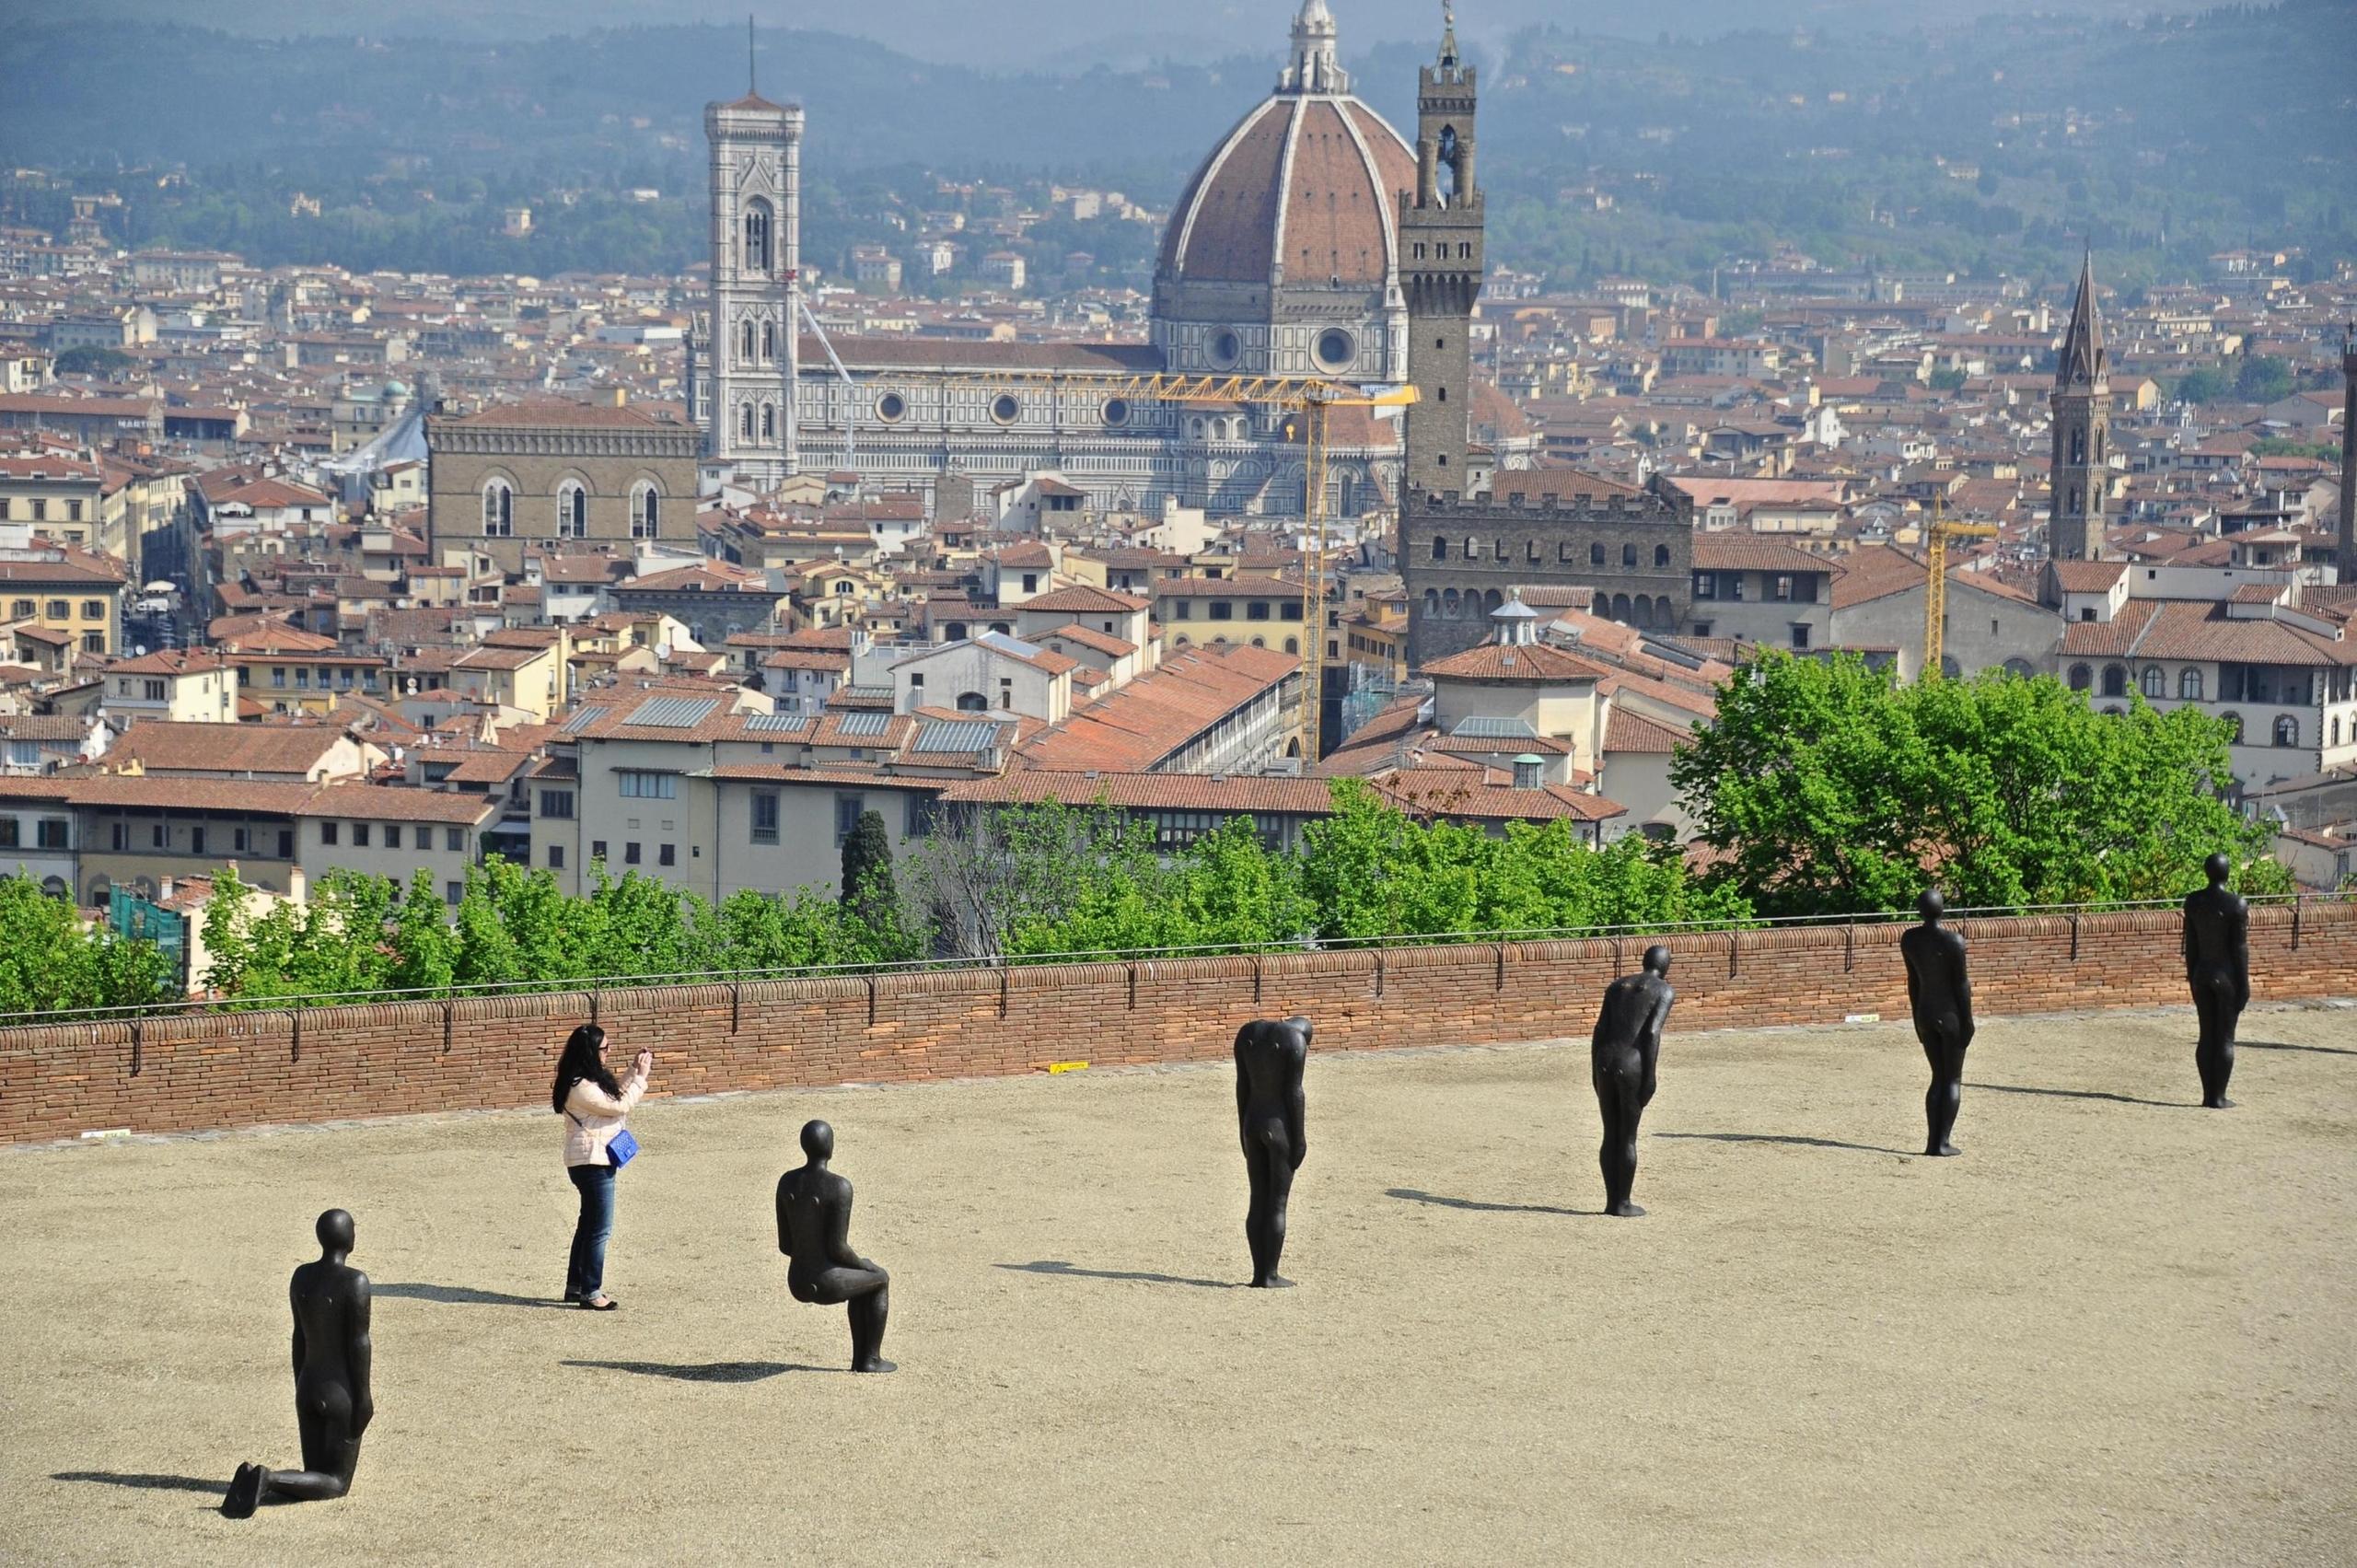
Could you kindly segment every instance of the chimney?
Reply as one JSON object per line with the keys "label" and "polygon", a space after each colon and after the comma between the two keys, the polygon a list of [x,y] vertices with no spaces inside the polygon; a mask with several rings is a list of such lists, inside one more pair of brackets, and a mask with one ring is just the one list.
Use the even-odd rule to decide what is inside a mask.
{"label": "chimney", "polygon": [[616,387],[611,389],[611,405],[617,408],[625,407],[628,402],[628,389],[621,387]]}
{"label": "chimney", "polygon": [[1535,790],[1542,787],[1543,760],[1536,754],[1523,753],[1513,759],[1514,787],[1518,790]]}
{"label": "chimney", "polygon": [[288,900],[298,907],[307,903],[307,878],[299,865],[289,867],[288,879]]}

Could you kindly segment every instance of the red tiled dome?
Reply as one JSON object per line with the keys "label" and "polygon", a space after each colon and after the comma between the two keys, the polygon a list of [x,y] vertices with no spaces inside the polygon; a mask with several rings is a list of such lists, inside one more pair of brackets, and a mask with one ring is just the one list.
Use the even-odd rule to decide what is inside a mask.
{"label": "red tiled dome", "polygon": [[1412,188],[1416,163],[1410,147],[1382,118],[1353,97],[1279,92],[1245,117],[1199,168],[1174,210],[1162,247],[1159,269],[1167,280],[1247,283],[1380,286],[1397,273],[1396,192]]}

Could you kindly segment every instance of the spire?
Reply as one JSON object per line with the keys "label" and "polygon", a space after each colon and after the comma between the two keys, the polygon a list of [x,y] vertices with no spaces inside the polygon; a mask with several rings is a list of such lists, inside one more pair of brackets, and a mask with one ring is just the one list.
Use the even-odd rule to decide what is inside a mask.
{"label": "spire", "polygon": [[1292,29],[1291,61],[1280,79],[1279,91],[1301,94],[1341,94],[1349,91],[1348,77],[1338,64],[1338,29],[1325,0],[1304,0]]}
{"label": "spire", "polygon": [[749,97],[758,97],[757,74],[757,52],[755,39],[755,17],[749,12],[748,20],[748,32]]}
{"label": "spire", "polygon": [[2061,352],[2057,376],[2057,388],[2103,388],[2107,368],[2107,354],[2104,345],[2092,272],[2091,247],[2084,259],[2072,316]]}
{"label": "spire", "polygon": [[1453,0],[1444,0],[1444,34],[1440,48],[1438,64],[1444,67],[1453,67],[1459,64],[1459,51],[1454,29],[1454,17]]}

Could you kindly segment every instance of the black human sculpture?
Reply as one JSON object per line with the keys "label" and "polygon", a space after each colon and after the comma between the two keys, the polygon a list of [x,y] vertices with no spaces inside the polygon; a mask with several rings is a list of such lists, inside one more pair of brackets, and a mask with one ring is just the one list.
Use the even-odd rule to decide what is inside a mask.
{"label": "black human sculpture", "polygon": [[853,1184],[828,1167],[834,1149],[834,1133],[829,1122],[813,1119],[801,1129],[800,1143],[807,1163],[785,1173],[777,1184],[776,1207],[780,1251],[789,1258],[788,1286],[795,1300],[820,1305],[847,1304],[853,1345],[852,1372],[881,1374],[896,1370],[896,1365],[879,1358],[888,1315],[888,1274],[879,1266],[852,1250],[847,1237],[853,1201]]}
{"label": "black human sculpture", "polygon": [[1655,1095],[1661,1036],[1676,995],[1666,980],[1672,958],[1668,947],[1656,945],[1645,950],[1642,973],[1618,978],[1607,988],[1592,1039],[1592,1080],[1604,1123],[1600,1159],[1607,1194],[1606,1214],[1617,1217],[1639,1217],[1646,1212],[1630,1201],[1637,1167],[1636,1143],[1642,1115]]}
{"label": "black human sculpture", "polygon": [[362,1436],[374,1415],[371,1388],[370,1285],[366,1276],[345,1261],[354,1244],[354,1222],[346,1211],[332,1208],[319,1215],[315,1227],[322,1256],[294,1270],[289,1290],[294,1323],[292,1351],[303,1469],[272,1471],[253,1463],[239,1464],[221,1508],[231,1518],[250,1518],[265,1495],[299,1501],[334,1499],[347,1494],[356,1468]]}
{"label": "black human sculpture", "polygon": [[2183,943],[2188,979],[2200,1024],[2196,1057],[2205,1109],[2228,1109],[2234,1105],[2225,1093],[2235,1063],[2235,1042],[2239,1016],[2249,1000],[2247,901],[2225,886],[2233,866],[2224,854],[2213,854],[2204,862],[2208,885],[2185,899]]}
{"label": "black human sculpture", "polygon": [[1304,1073],[1313,1028],[1309,1019],[1298,1016],[1283,1020],[1253,1020],[1240,1028],[1234,1044],[1239,1132],[1248,1177],[1249,1195],[1246,1229],[1253,1267],[1252,1287],[1286,1288],[1294,1283],[1276,1273],[1285,1238],[1290,1186],[1306,1154]]}
{"label": "black human sculpture", "polygon": [[1929,1129],[1925,1155],[1953,1157],[1960,1153],[1950,1139],[1960,1106],[1965,1053],[1975,1033],[1966,942],[1960,934],[1942,924],[1945,900],[1936,889],[1925,889],[1917,902],[1922,923],[1903,934],[1900,943],[1914,1027],[1933,1072],[1924,1102]]}

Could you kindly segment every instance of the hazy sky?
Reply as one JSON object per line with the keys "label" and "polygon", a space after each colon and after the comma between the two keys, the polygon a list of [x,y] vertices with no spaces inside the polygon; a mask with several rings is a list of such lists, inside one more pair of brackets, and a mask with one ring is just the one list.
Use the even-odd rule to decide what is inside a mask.
{"label": "hazy sky", "polygon": [[[27,19],[64,22],[101,17],[177,21],[256,34],[323,33],[376,36],[540,37],[609,26],[735,20],[752,11],[765,27],[827,29],[868,37],[921,58],[1007,68],[1085,69],[1095,63],[1125,69],[1159,58],[1202,60],[1242,54],[1267,56],[1280,47],[1299,0],[408,0],[391,6],[381,0],[0,0],[0,12]],[[1463,0],[1458,25],[1469,44],[1541,21],[1624,36],[1652,37],[1663,30],[1699,35],[1741,29],[1882,29],[1948,25],[1980,11],[2058,9],[2058,0]],[[1346,52],[1386,40],[1438,36],[1439,0],[1330,0]],[[2059,0],[2060,7],[2084,14],[2149,12],[2155,0]]]}

